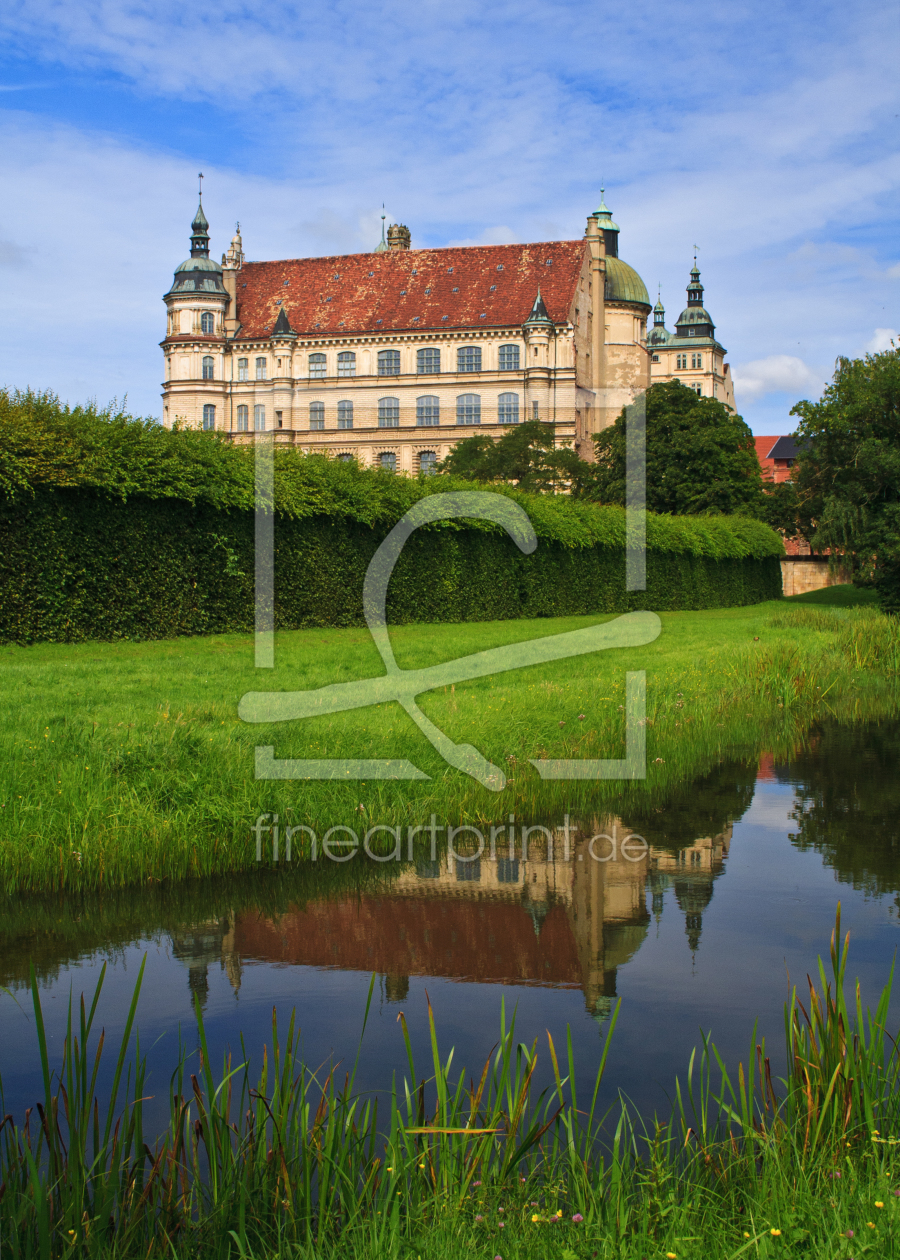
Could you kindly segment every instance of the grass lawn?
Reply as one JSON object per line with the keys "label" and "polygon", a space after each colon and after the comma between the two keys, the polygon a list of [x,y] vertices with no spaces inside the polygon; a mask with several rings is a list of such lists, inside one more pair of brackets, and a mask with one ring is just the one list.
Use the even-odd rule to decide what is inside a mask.
{"label": "grass lawn", "polygon": [[[796,599],[733,609],[661,614],[662,633],[648,646],[605,651],[464,682],[419,696],[420,709],[455,742],[472,745],[508,775],[506,788],[494,793],[446,764],[397,703],[275,725],[250,726],[237,718],[237,702],[246,691],[307,689],[385,673],[368,630],[305,630],[278,634],[275,670],[255,670],[250,635],[218,636],[143,643],[49,644],[0,648],[0,759],[0,888],[13,890],[103,886],[246,869],[256,861],[252,824],[260,813],[278,813],[283,824],[306,823],[321,835],[332,825],[426,824],[432,812],[442,822],[555,821],[627,809],[628,799],[654,793],[736,751],[790,751],[818,716],[833,715],[850,720],[897,709],[898,624],[858,601],[869,593],[834,588]],[[582,628],[613,619],[583,617],[508,622],[402,626],[390,633],[400,668],[424,667],[482,650]],[[647,671],[647,778],[639,782],[542,782],[528,759],[623,757],[625,670]],[[404,782],[255,781],[254,745],[273,745],[276,758],[406,758],[431,778]]]}

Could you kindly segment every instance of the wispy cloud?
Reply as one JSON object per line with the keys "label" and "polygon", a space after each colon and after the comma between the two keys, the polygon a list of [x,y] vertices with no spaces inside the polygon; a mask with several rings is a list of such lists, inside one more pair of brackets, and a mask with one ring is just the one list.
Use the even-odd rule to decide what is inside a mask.
{"label": "wispy cloud", "polygon": [[[888,141],[898,106],[897,37],[877,4],[775,0],[762,20],[754,6],[722,6],[705,17],[703,40],[696,39],[696,10],[684,0],[674,0],[665,13],[619,6],[601,11],[581,0],[499,0],[489,7],[471,0],[390,0],[368,8],[353,0],[324,0],[314,8],[293,0],[274,8],[228,0],[208,9],[169,0],[9,0],[0,11],[0,36],[32,79],[50,68],[98,106],[69,126],[63,91],[55,114],[0,113],[6,180],[17,192],[0,207],[0,233],[22,251],[18,272],[5,271],[11,289],[4,335],[22,343],[8,370],[37,384],[50,371],[65,392],[88,380],[92,394],[128,390],[142,410],[158,410],[160,296],[184,250],[194,171],[204,168],[215,246],[222,249],[237,217],[254,258],[370,249],[380,236],[380,206],[411,227],[414,246],[580,236],[605,174],[625,256],[677,314],[695,241],[718,334],[741,369],[740,400],[750,420],[770,430],[786,399],[821,388],[822,370],[784,366],[825,363],[866,343],[876,326],[896,323],[896,245],[889,227],[900,181],[900,161]],[[38,321],[65,308],[67,332],[51,365],[35,348]]]}
{"label": "wispy cloud", "polygon": [[895,328],[876,328],[873,336],[865,345],[866,353],[875,354],[897,348],[900,343],[900,334]]}

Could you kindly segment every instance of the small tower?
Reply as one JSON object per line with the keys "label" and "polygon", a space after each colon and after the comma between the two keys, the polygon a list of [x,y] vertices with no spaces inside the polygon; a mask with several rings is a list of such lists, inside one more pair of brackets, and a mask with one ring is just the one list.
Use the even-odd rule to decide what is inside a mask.
{"label": "small tower", "polygon": [[[653,310],[653,326],[648,336],[648,346],[651,351],[651,355],[658,354],[659,348],[669,343],[670,335],[665,326],[665,309],[661,301],[661,297],[659,296]],[[651,359],[653,363],[659,359]]]}
{"label": "small tower", "polygon": [[245,257],[242,246],[242,240],[239,221],[236,225],[236,230],[228,250],[222,257],[223,270],[240,270],[244,265]]}
{"label": "small tower", "polygon": [[163,394],[163,423],[169,428],[177,422],[193,427],[212,430],[226,428],[224,366],[225,336],[225,316],[230,296],[223,282],[223,267],[209,256],[209,226],[201,201],[191,224],[191,256],[176,268],[172,285],[163,298],[167,308],[167,331],[162,346],[166,358]]}
{"label": "small tower", "polygon": [[551,420],[549,388],[551,363],[550,344],[555,335],[555,327],[538,288],[533,306],[523,325],[525,345],[525,369],[524,376],[526,420]]}
{"label": "small tower", "polygon": [[410,250],[411,244],[411,234],[409,228],[404,225],[393,223],[388,230],[387,237],[388,249],[394,251],[406,251]]}

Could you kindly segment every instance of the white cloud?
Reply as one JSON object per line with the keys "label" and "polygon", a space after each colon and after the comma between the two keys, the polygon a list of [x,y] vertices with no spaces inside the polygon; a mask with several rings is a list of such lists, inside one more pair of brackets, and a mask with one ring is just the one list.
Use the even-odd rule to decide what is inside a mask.
{"label": "white cloud", "polygon": [[886,273],[889,278],[896,279],[900,279],[900,263],[897,263],[888,268]]}
{"label": "white cloud", "polygon": [[900,335],[896,329],[890,328],[876,328],[873,337],[865,344],[866,353],[875,354],[896,348],[900,342]]}
{"label": "white cloud", "polygon": [[783,354],[774,354],[733,368],[733,377],[737,399],[742,404],[755,401],[767,393],[784,392],[795,394],[822,387],[814,372],[799,357]]}

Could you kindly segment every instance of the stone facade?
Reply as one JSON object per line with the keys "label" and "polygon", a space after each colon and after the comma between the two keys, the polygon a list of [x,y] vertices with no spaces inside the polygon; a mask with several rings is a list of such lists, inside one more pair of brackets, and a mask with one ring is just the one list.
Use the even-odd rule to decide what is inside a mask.
{"label": "stone facade", "polygon": [[395,223],[373,253],[260,263],[246,261],[239,229],[220,265],[209,257],[208,224],[201,207],[192,225],[191,257],[178,268],[166,301],[164,424],[218,429],[239,442],[253,442],[255,433],[275,432],[276,441],[413,474],[428,468],[474,431],[498,438],[513,424],[534,418],[553,425],[558,442],[592,457],[591,434],[607,425],[651,382],[646,333],[650,304],[642,278],[617,256],[619,231],[602,199],[581,240],[498,246],[412,250],[409,229]]}

